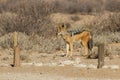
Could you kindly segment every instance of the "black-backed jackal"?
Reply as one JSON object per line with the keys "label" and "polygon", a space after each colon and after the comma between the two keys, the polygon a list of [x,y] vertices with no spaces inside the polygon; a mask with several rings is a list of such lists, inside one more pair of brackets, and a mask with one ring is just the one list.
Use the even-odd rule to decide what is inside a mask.
{"label": "black-backed jackal", "polygon": [[[91,51],[93,47],[93,43],[91,33],[88,31],[83,30],[85,31],[75,31],[77,32],[73,31],[68,31],[67,28],[66,24],[62,23],[60,24],[58,24],[57,31],[58,33],[56,34],[60,35],[61,35],[61,36],[64,40],[66,43],[66,48],[67,52],[66,56],[70,56],[71,56],[72,58],[73,46],[73,42],[77,41],[81,41],[83,46],[84,46],[85,52],[86,53],[82,55],[87,56],[88,56],[88,53],[91,52]],[[69,49],[70,51],[70,55],[69,54]]]}

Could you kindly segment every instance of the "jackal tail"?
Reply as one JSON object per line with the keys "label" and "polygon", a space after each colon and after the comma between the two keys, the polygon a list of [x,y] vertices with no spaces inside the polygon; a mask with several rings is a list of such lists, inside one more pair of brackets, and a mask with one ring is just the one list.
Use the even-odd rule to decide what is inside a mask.
{"label": "jackal tail", "polygon": [[89,54],[88,57],[90,59],[97,59],[98,58],[98,54],[92,54],[93,43],[93,39],[91,38],[88,43]]}
{"label": "jackal tail", "polygon": [[91,52],[92,51],[93,45],[93,39],[91,38],[88,42],[88,48]]}

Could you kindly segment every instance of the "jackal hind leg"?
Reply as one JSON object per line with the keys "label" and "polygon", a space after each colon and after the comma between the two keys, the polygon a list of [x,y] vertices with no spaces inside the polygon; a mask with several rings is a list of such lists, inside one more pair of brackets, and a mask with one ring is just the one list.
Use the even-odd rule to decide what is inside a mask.
{"label": "jackal hind leg", "polygon": [[83,56],[88,56],[88,50],[87,41],[82,41],[82,43],[84,47],[85,53],[84,52]]}

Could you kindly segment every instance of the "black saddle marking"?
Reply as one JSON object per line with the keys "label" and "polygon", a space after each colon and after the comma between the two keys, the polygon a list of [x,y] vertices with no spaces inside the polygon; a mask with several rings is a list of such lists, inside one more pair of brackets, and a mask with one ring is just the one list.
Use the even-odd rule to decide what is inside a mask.
{"label": "black saddle marking", "polygon": [[82,32],[86,30],[72,30],[74,31],[70,30],[72,31],[66,31],[72,36],[82,33]]}

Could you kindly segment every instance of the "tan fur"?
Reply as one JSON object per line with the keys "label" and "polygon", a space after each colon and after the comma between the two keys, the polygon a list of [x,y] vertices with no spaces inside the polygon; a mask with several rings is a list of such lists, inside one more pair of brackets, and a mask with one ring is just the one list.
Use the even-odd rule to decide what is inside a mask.
{"label": "tan fur", "polygon": [[58,35],[61,35],[64,40],[65,40],[66,44],[66,48],[67,52],[66,56],[68,56],[69,55],[69,51],[70,49],[70,56],[72,56],[73,48],[73,42],[77,41],[81,41],[85,49],[85,54],[83,55],[87,56],[88,54],[88,42],[91,38],[91,35],[89,31],[84,31],[78,34],[71,36],[67,31],[67,26],[64,24],[59,24],[58,27]]}

